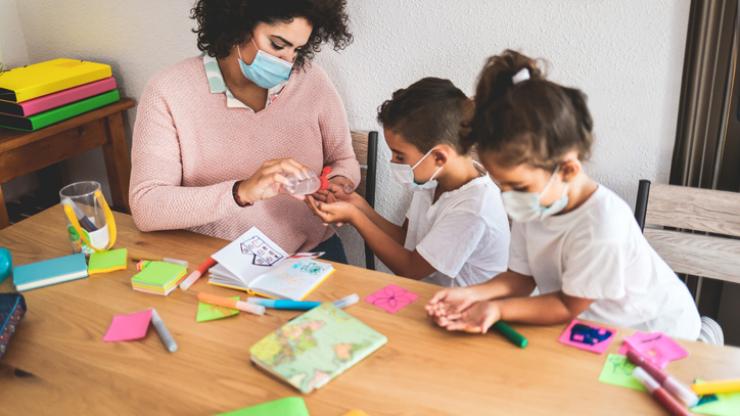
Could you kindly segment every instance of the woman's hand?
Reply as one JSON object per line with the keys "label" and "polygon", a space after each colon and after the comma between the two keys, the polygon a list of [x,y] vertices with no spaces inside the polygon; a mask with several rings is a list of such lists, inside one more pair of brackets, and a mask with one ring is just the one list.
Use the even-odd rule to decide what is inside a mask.
{"label": "woman's hand", "polygon": [[447,320],[452,320],[459,319],[464,311],[476,302],[483,300],[477,288],[473,286],[474,287],[452,288],[444,289],[436,293],[430,300],[425,308],[429,316],[439,323],[439,318],[444,318]]}
{"label": "woman's hand", "polygon": [[335,176],[329,180],[329,188],[324,190],[320,190],[312,195],[315,200],[319,202],[326,202],[331,203],[340,200],[346,200],[353,192],[355,186],[352,181],[345,177],[341,176]]}
{"label": "woman's hand", "polygon": [[347,222],[352,223],[355,219],[357,215],[362,215],[362,213],[357,207],[350,203],[345,201],[338,201],[331,203],[326,203],[315,200],[311,195],[306,198],[306,203],[317,216],[325,223],[336,223],[340,225]]}
{"label": "woman's hand", "polygon": [[486,333],[492,325],[501,319],[500,303],[496,301],[484,301],[475,303],[462,313],[458,319],[448,319],[442,316],[436,323],[450,331],[462,331],[474,333]]}
{"label": "woman's hand", "polygon": [[[265,161],[262,165],[249,179],[240,182],[238,188],[237,193],[240,201],[244,203],[252,204],[260,200],[265,200],[273,197],[281,193],[283,187],[289,185],[287,178],[289,176],[296,176],[300,178],[307,178],[309,174],[309,169],[292,159],[288,158]],[[303,199],[303,196],[293,196],[299,199]]]}

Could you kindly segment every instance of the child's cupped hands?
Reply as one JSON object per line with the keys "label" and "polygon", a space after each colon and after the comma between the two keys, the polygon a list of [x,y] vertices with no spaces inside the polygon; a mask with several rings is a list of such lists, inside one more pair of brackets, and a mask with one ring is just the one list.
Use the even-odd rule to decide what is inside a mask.
{"label": "child's cupped hands", "polygon": [[481,301],[473,304],[459,315],[451,317],[441,317],[436,320],[437,324],[450,331],[463,331],[473,333],[486,333],[492,325],[501,319],[501,310],[497,301]]}
{"label": "child's cupped hands", "polygon": [[355,216],[359,213],[359,209],[351,203],[346,201],[337,201],[329,203],[318,201],[311,196],[306,197],[306,203],[315,215],[317,215],[325,224],[334,223],[341,225],[344,223],[351,223]]}

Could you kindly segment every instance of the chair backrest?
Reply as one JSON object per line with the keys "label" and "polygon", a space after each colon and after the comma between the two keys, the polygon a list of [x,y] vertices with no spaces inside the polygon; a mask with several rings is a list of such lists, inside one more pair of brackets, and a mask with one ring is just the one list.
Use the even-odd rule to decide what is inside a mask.
{"label": "chair backrest", "polygon": [[[361,181],[356,191],[364,197],[372,208],[375,204],[375,198],[377,171],[378,135],[378,131],[352,131],[351,134],[354,151],[361,168]],[[367,244],[365,244],[365,254],[366,268],[375,270],[375,261],[374,254]]]}
{"label": "chair backrest", "polygon": [[635,211],[636,217],[647,239],[653,247],[672,268],[676,272],[702,277],[740,283],[740,193],[660,184],[652,185],[647,181],[641,181]]}

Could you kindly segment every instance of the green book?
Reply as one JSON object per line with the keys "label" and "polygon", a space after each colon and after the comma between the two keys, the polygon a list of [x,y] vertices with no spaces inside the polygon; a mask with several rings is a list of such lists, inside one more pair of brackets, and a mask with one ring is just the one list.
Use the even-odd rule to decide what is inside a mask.
{"label": "green book", "polygon": [[251,360],[258,366],[294,387],[303,393],[308,393],[324,385],[387,343],[387,338],[329,302],[326,302],[284,325],[252,346],[250,350]]}
{"label": "green book", "polygon": [[310,416],[303,399],[299,397],[288,397],[233,411],[218,414],[217,416],[303,416]]}
{"label": "green book", "polygon": [[34,115],[27,117],[20,117],[4,114],[0,114],[0,127],[24,131],[34,131],[96,109],[120,100],[120,92],[116,89],[92,97],[59,107]]}

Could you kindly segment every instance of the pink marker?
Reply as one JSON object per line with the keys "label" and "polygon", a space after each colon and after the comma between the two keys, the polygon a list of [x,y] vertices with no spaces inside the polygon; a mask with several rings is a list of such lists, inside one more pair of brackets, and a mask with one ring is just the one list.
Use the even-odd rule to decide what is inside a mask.
{"label": "pink marker", "polygon": [[630,361],[644,370],[658,382],[664,388],[688,407],[692,407],[698,403],[699,399],[697,395],[679,381],[661,370],[640,353],[628,347],[627,356]]}
{"label": "pink marker", "polygon": [[193,284],[204,274],[212,267],[218,263],[212,258],[210,257],[205,261],[194,271],[183,280],[180,284],[180,289],[184,291],[188,290],[191,285]]}

